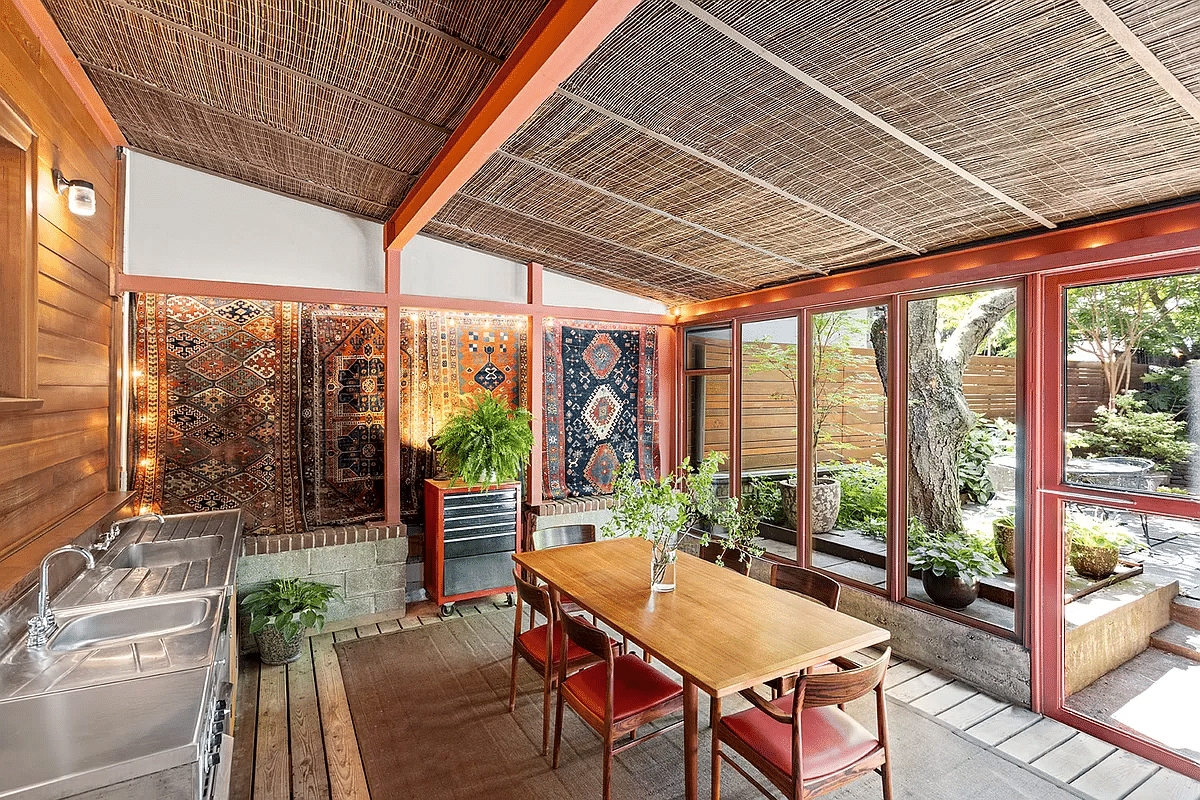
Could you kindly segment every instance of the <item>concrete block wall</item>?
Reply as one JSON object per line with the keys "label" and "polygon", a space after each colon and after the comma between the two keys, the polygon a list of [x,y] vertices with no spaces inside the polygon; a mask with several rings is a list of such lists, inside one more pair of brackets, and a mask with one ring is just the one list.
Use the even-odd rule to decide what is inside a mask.
{"label": "concrete block wall", "polygon": [[[237,588],[239,601],[256,586],[277,578],[296,577],[337,586],[339,599],[330,603],[326,622],[383,612],[395,612],[398,618],[406,611],[405,587],[408,546],[407,531],[403,525],[390,526],[364,526],[322,529],[309,533],[286,536],[247,537],[237,569]],[[243,647],[253,645],[247,634],[245,615],[240,613]]]}

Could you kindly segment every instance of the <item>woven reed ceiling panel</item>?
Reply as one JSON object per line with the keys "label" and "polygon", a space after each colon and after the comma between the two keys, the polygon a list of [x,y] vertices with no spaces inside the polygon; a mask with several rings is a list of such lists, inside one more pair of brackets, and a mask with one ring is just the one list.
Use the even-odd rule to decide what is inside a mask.
{"label": "woven reed ceiling panel", "polygon": [[[1200,125],[1074,0],[840,0],[834,4],[750,0],[645,0],[425,228],[434,235],[547,266],[671,303],[722,296],[749,288],[1157,203],[1200,193]],[[1108,0],[1113,11],[1192,92],[1200,95],[1200,6],[1196,0]]]}
{"label": "woven reed ceiling panel", "polygon": [[46,5],[132,147],[302,199],[379,220],[389,217],[545,4],[546,0],[46,0]]}

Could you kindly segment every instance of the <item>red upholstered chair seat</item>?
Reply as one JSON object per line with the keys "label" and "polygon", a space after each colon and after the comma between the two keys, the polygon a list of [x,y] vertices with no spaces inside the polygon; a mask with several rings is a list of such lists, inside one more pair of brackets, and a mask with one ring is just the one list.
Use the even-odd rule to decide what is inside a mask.
{"label": "red upholstered chair seat", "polygon": [[[846,713],[833,705],[802,709],[800,720],[803,779],[809,781],[844,769],[867,755],[881,743],[875,736]],[[774,720],[755,707],[721,719],[721,725],[747,746],[760,754],[775,767],[790,776],[792,772],[792,734],[790,725]],[[771,703],[785,713],[791,713],[794,695],[789,694]]]}
{"label": "red upholstered chair seat", "polygon": [[[551,627],[547,623],[534,627],[520,634],[518,638],[522,645],[528,651],[528,656],[540,666],[544,666],[544,655],[546,651],[546,636]],[[554,622],[551,647],[551,655],[552,663],[557,664],[560,655],[562,638],[562,629],[560,623]],[[568,662],[589,657],[588,651],[572,642],[569,641],[567,651]]]}
{"label": "red upholstered chair seat", "polygon": [[[614,705],[614,721],[618,721],[635,715],[682,694],[682,688],[665,675],[636,656],[628,654],[615,658],[613,663]],[[597,664],[570,676],[562,687],[599,717],[603,718],[605,711],[606,687],[606,669],[604,664]]]}

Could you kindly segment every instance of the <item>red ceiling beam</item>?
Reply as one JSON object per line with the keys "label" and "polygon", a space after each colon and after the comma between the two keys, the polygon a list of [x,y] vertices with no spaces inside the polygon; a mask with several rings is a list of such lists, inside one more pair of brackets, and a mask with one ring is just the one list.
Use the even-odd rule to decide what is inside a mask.
{"label": "red ceiling beam", "polygon": [[551,0],[474,104],[460,124],[385,226],[384,248],[401,249],[479,169],[486,160],[591,53],[610,32],[625,19],[639,0]]}

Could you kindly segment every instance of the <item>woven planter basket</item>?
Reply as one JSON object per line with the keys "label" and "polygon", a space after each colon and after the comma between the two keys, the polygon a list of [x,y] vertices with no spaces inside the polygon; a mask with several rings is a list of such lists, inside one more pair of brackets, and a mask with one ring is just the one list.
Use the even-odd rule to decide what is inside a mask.
{"label": "woven planter basket", "polygon": [[301,643],[304,633],[303,628],[299,628],[295,636],[290,639],[285,638],[273,624],[267,624],[262,630],[255,634],[259,649],[260,659],[263,664],[272,665],[286,664],[296,661],[300,657]]}

